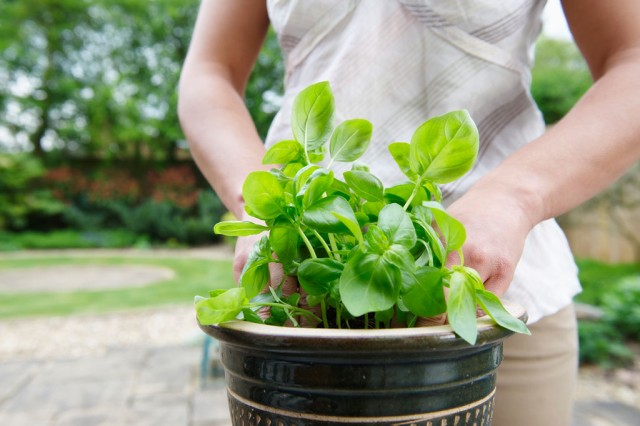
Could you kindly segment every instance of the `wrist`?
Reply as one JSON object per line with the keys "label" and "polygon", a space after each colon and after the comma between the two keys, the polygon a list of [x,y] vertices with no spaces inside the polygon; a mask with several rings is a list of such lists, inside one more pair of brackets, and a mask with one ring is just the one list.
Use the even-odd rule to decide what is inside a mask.
{"label": "wrist", "polygon": [[520,176],[507,176],[494,172],[492,172],[481,179],[470,189],[470,193],[477,192],[478,196],[486,199],[486,201],[492,204],[494,208],[498,208],[524,219],[526,226],[531,229],[547,218],[544,200],[540,191],[535,184],[535,180],[531,178]]}

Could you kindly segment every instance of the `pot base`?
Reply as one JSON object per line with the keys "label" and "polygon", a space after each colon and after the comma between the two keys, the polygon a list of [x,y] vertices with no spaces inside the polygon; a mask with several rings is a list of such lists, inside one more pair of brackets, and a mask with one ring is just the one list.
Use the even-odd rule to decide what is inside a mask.
{"label": "pot base", "polygon": [[437,412],[396,417],[344,417],[310,414],[306,414],[263,406],[245,400],[228,389],[229,408],[233,425],[252,426],[308,426],[346,424],[353,425],[372,425],[441,426],[487,426],[491,424],[493,415],[494,391],[486,397],[465,407],[458,407],[454,410],[445,410]]}

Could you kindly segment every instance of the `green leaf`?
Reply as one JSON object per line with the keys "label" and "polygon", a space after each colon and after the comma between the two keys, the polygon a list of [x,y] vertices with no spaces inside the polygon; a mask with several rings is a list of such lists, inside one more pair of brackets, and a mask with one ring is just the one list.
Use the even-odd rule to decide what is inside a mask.
{"label": "green leaf", "polygon": [[333,282],[339,278],[344,268],[343,264],[335,260],[328,258],[317,258],[315,259],[307,259],[301,263],[298,269],[298,280],[303,289],[310,295],[319,296],[329,292]]}
{"label": "green leaf", "polygon": [[199,322],[203,325],[213,325],[234,319],[242,310],[248,302],[246,297],[244,288],[239,287],[226,290],[226,291],[208,299],[202,300],[196,303],[196,311]]}
{"label": "green leaf", "polygon": [[363,241],[363,236],[358,220],[354,221],[352,218],[348,217],[336,212],[330,213],[335,217],[344,225],[345,225],[352,235],[354,235],[359,243],[362,244],[364,240]]}
{"label": "green leaf", "polygon": [[300,293],[295,292],[297,293],[292,293],[291,295],[284,299],[282,300],[286,303],[294,307],[298,307],[301,298]]}
{"label": "green leaf", "polygon": [[320,169],[317,165],[310,164],[305,166],[298,170],[293,179],[293,183],[294,193],[299,194],[303,187],[314,172]]}
{"label": "green leaf", "polygon": [[319,200],[323,195],[331,186],[334,180],[333,172],[326,169],[321,168],[314,171],[308,178],[296,196],[302,198],[302,206],[305,208]]}
{"label": "green leaf", "polygon": [[247,298],[251,299],[261,292],[267,283],[270,277],[268,266],[270,259],[268,256],[270,249],[269,240],[267,236],[263,236],[261,240],[256,242],[253,247],[244,266],[241,274],[239,280],[240,285],[244,288]]}
{"label": "green leaf", "polygon": [[459,336],[472,345],[476,343],[477,335],[476,302],[474,283],[463,273],[458,271],[454,271],[449,278],[449,297],[447,309],[448,318],[449,322],[453,329]]}
{"label": "green leaf", "polygon": [[366,150],[372,137],[372,125],[369,121],[362,119],[351,119],[343,122],[336,127],[331,137],[329,150],[332,161],[345,162],[351,162],[357,160]]}
{"label": "green leaf", "polygon": [[341,196],[333,195],[319,200],[307,208],[303,214],[302,221],[304,224],[313,228],[320,232],[337,233],[352,232],[337,216],[332,213],[337,213],[342,217],[353,223],[358,223],[354,213],[348,201]]}
{"label": "green leaf", "polygon": [[269,234],[269,242],[278,259],[284,263],[288,263],[297,258],[298,254],[299,235],[295,227],[287,220],[276,220]]}
{"label": "green leaf", "polygon": [[299,162],[304,160],[304,150],[302,146],[298,141],[292,140],[285,140],[276,143],[267,150],[262,160],[262,164],[278,164],[285,165],[292,162]]}
{"label": "green leaf", "polygon": [[468,112],[464,111],[454,111],[428,120],[415,131],[410,144],[410,166],[412,171],[419,175],[421,181],[428,180],[440,184],[446,183],[456,180],[470,170],[477,156],[479,141],[478,131]]}
{"label": "green leaf", "polygon": [[244,308],[242,311],[243,317],[245,321],[261,324],[265,323],[264,322],[260,316],[250,308]]}
{"label": "green leaf", "polygon": [[383,196],[384,190],[383,185],[381,181],[371,173],[364,171],[346,171],[343,175],[346,182],[359,197],[371,202],[381,202],[385,200]]}
{"label": "green leaf", "polygon": [[394,265],[390,263],[382,256],[372,253],[366,254],[358,251],[347,263],[339,282],[339,290],[342,301],[350,314],[356,317],[371,312],[384,311],[391,308],[397,300],[401,284],[401,277],[400,270]]}
{"label": "green leaf", "polygon": [[254,171],[247,176],[244,183],[242,191],[244,200],[250,212],[256,217],[260,219],[271,219],[283,214],[285,205],[283,188],[277,178],[271,173],[264,171]]}
{"label": "green leaf", "polygon": [[409,311],[418,316],[425,317],[435,316],[446,312],[447,306],[443,289],[443,272],[440,268],[424,267],[419,269],[413,274],[407,273],[403,273],[403,280],[408,280],[408,282],[403,282],[402,296],[401,297],[404,304]]}
{"label": "green leaf", "polygon": [[264,322],[265,324],[270,325],[279,326],[283,326],[288,319],[289,319],[284,307],[271,306],[269,310],[270,315]]}
{"label": "green leaf", "polygon": [[295,139],[302,144],[304,151],[308,154],[309,152],[321,147],[327,140],[331,134],[332,126],[332,119],[334,111],[334,99],[328,82],[319,82],[304,89],[296,96],[293,103],[291,121],[292,128]]}
{"label": "green leaf", "polygon": [[420,205],[413,208],[411,212],[411,216],[413,217],[415,221],[423,225],[430,225],[433,220],[433,215],[430,208],[428,208],[422,205]]}
{"label": "green leaf", "polygon": [[417,267],[428,266],[434,266],[434,256],[433,251],[431,247],[427,241],[418,238],[416,247],[414,247],[414,250],[419,249],[415,254],[420,256],[415,259],[415,264]]}
{"label": "green leaf", "polygon": [[524,322],[514,317],[506,310],[497,296],[489,291],[485,290],[476,290],[477,299],[480,306],[498,325],[518,333],[529,335],[531,334],[529,330]]}
{"label": "green leaf", "polygon": [[377,225],[373,224],[369,226],[365,235],[365,239],[369,248],[375,253],[382,254],[389,248],[390,244],[388,239],[384,232],[377,226]]}
{"label": "green leaf", "polygon": [[280,169],[275,169],[279,171],[281,175],[285,177],[289,180],[292,180],[300,170],[301,169],[306,166],[300,163],[290,163]]}
{"label": "green leaf", "polygon": [[268,227],[251,222],[245,221],[225,221],[217,223],[214,227],[214,233],[229,236],[245,236],[258,234],[265,231],[269,229]]}
{"label": "green leaf", "polygon": [[385,234],[390,242],[402,245],[409,249],[415,245],[417,237],[411,218],[407,212],[405,212],[403,208],[397,204],[389,204],[383,208],[380,212],[378,220],[378,226]]}
{"label": "green leaf", "polygon": [[346,199],[347,198],[351,197],[351,190],[349,186],[345,183],[338,179],[334,179],[330,190],[332,195],[333,194],[339,194],[337,193],[344,195]]}
{"label": "green leaf", "polygon": [[414,223],[416,224],[420,232],[425,234],[419,236],[428,242],[430,247],[433,254],[438,261],[440,265],[444,265],[446,261],[446,252],[443,244],[438,234],[432,226],[423,222],[417,219]]}
{"label": "green leaf", "polygon": [[[391,187],[385,189],[384,197],[391,203],[395,203],[404,205],[411,195],[416,185],[408,182],[407,184],[402,184]],[[414,197],[411,203],[412,208],[420,205],[424,201],[428,200],[426,191],[424,187],[419,187],[417,193]]]}
{"label": "green leaf", "polygon": [[463,245],[466,239],[466,232],[463,224],[448,213],[443,206],[436,202],[424,202],[423,206],[430,208],[439,229],[445,240],[447,253],[460,249]]}
{"label": "green leaf", "polygon": [[379,214],[382,209],[386,205],[385,202],[364,202],[361,207],[361,212],[367,215],[367,217],[373,221],[377,221]]}
{"label": "green leaf", "polygon": [[382,254],[386,261],[394,265],[399,268],[403,271],[415,271],[415,262],[411,253],[408,248],[399,244],[395,243],[390,245],[386,251]]}
{"label": "green leaf", "polygon": [[418,177],[417,173],[412,170],[410,166],[410,144],[405,142],[395,142],[390,144],[388,148],[392,156],[401,170],[412,182],[416,181]]}
{"label": "green leaf", "polygon": [[390,327],[390,323],[393,318],[395,313],[395,309],[393,307],[383,311],[379,311],[375,313],[375,320],[378,322],[385,324],[385,327],[389,328]]}

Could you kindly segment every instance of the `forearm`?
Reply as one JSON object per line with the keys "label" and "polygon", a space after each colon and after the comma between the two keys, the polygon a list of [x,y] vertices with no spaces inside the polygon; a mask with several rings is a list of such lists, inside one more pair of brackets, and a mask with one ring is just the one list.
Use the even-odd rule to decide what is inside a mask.
{"label": "forearm", "polygon": [[191,153],[198,166],[228,209],[238,217],[243,213],[242,186],[247,174],[256,169],[263,168],[261,161],[264,151],[264,147],[241,96],[225,76],[223,72],[212,68],[197,73],[186,71],[182,77],[179,107],[180,120],[191,149]]}
{"label": "forearm", "polygon": [[582,203],[610,185],[640,158],[640,99],[637,95],[640,91],[640,54],[628,52],[610,60],[608,68],[567,116],[542,136],[508,158],[496,169],[481,180],[473,190],[479,191],[497,189],[514,198],[513,205],[526,215],[531,227],[543,220],[562,214]]}

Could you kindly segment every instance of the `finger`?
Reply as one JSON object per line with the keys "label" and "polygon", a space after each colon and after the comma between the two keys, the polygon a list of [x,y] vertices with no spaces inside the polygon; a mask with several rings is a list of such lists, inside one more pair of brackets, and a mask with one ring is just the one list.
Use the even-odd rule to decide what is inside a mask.
{"label": "finger", "polygon": [[298,286],[297,279],[296,281],[295,277],[285,275],[281,264],[275,263],[269,263],[270,282],[270,286],[275,289],[281,287],[283,296],[287,297],[296,292],[297,292]]}
{"label": "finger", "polygon": [[425,318],[418,318],[417,323],[416,321],[416,326],[421,327],[441,325],[443,325],[446,323],[447,317],[446,313],[444,313],[439,315],[431,317]]}
{"label": "finger", "polygon": [[233,270],[234,278],[236,282],[239,282],[240,277],[244,267],[248,259],[249,254],[252,250],[254,245],[260,238],[260,236],[248,236],[244,237],[239,237],[236,242],[234,253]]}
{"label": "finger", "polygon": [[[318,317],[322,315],[320,306],[318,305],[311,307],[308,305],[307,298],[307,292],[299,286],[299,291],[301,296],[299,306],[304,309],[311,312]],[[315,327],[320,323],[306,316],[299,316],[299,323],[302,327],[313,328]]]}

